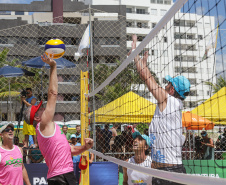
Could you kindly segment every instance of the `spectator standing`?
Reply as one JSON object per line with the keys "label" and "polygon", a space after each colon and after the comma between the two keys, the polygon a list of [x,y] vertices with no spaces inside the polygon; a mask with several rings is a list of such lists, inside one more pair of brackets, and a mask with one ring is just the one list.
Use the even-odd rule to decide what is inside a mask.
{"label": "spectator standing", "polygon": [[70,140],[71,136],[71,134],[67,132],[68,130],[68,126],[67,125],[63,125],[62,128],[62,130],[66,137],[68,141]]}
{"label": "spectator standing", "polygon": [[214,160],[214,144],[212,139],[208,137],[208,135],[206,131],[202,131],[201,135],[203,139],[203,142],[200,143],[203,145],[203,152],[204,154],[203,159],[206,160]]}
{"label": "spectator standing", "polygon": [[109,129],[109,125],[107,124],[105,124],[105,127],[103,131],[102,129],[103,141],[104,142],[103,149],[103,153],[105,153],[109,151],[110,149],[110,141],[112,137],[112,133]]}
{"label": "spectator standing", "polygon": [[[24,121],[23,126],[23,133],[25,136],[25,140],[24,145],[25,143],[24,147],[28,147],[29,135],[31,135],[33,137],[34,145],[35,143],[37,147],[37,145],[36,132],[34,127],[33,126],[28,124]],[[32,89],[30,88],[26,88],[26,97],[22,96],[21,99],[21,100],[26,106],[27,107],[31,106],[32,105],[37,105],[37,101],[36,97],[34,97],[32,93]]]}
{"label": "spectator standing", "polygon": [[[72,146],[81,146],[81,143],[77,142],[77,138],[75,134],[73,134],[70,136],[71,142],[70,146],[71,145]],[[73,163],[79,162],[80,160],[81,155],[76,155],[72,156]]]}
{"label": "spectator standing", "polygon": [[21,148],[13,144],[14,140],[14,125],[9,123],[1,127],[0,132],[0,137],[1,137],[3,141],[2,146],[0,146],[0,184],[5,185],[23,185],[23,181],[24,181],[26,185],[30,185],[30,183],[26,169],[24,166],[23,161],[23,156],[22,154],[23,152]]}
{"label": "spectator standing", "polygon": [[[129,158],[128,162],[130,163],[149,168],[151,168],[151,165],[152,161],[150,156],[149,153],[150,140],[148,136],[146,135],[142,135],[138,132],[134,132],[132,136],[133,136],[133,150],[135,153],[135,155],[130,158]],[[138,172],[137,171],[125,168],[123,168],[123,185],[129,185],[140,184],[140,183],[144,184],[148,184],[148,185],[152,183],[152,177],[148,175]]]}
{"label": "spectator standing", "polygon": [[110,150],[112,150],[112,146],[114,143],[115,138],[117,135],[118,124],[114,124],[112,128],[110,130],[112,133],[112,137],[110,141]]}
{"label": "spectator standing", "polygon": [[81,126],[80,125],[76,125],[76,136],[79,136],[81,133]]}

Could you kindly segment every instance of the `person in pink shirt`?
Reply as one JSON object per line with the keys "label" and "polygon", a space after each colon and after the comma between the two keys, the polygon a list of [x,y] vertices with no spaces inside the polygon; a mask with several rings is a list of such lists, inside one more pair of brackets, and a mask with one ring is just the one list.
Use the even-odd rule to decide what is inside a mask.
{"label": "person in pink shirt", "polygon": [[93,146],[93,140],[89,138],[84,139],[85,145],[81,146],[70,146],[67,140],[65,135],[62,133],[60,128],[57,124],[53,122],[53,116],[54,118],[57,97],[58,91],[57,68],[55,60],[49,58],[45,55],[41,56],[42,61],[50,65],[50,69],[48,93],[48,100],[45,109],[41,108],[39,111],[42,101],[36,106],[31,106],[26,109],[24,113],[24,117],[26,122],[31,124],[36,127],[37,138],[41,152],[44,157],[49,170],[48,169],[47,180],[49,185],[72,185],[76,184],[76,178],[74,174],[73,163],[71,156],[80,154],[89,149]]}
{"label": "person in pink shirt", "polygon": [[27,185],[31,185],[28,176],[26,169],[24,166],[23,161],[23,156],[22,154],[23,152],[21,148],[13,144],[14,138],[14,125],[9,123],[5,125],[0,128],[0,135],[3,142],[1,147],[0,145],[0,185],[23,185],[23,181]]}

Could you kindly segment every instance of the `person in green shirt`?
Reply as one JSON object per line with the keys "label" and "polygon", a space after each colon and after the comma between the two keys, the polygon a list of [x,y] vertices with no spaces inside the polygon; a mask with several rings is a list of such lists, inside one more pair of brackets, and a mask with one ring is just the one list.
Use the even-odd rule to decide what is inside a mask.
{"label": "person in green shirt", "polygon": [[68,141],[70,140],[71,134],[67,132],[68,130],[68,126],[67,125],[63,125],[62,128],[63,133],[65,134]]}

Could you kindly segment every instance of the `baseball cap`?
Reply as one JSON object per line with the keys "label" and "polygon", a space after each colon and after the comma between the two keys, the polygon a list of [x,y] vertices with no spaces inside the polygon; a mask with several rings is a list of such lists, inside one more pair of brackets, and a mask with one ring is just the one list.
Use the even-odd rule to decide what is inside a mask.
{"label": "baseball cap", "polygon": [[39,101],[41,102],[37,105],[32,105],[30,113],[30,125],[33,125],[33,121],[34,121],[35,114],[39,109],[42,104],[42,101]]}
{"label": "baseball cap", "polygon": [[207,132],[206,131],[202,131],[201,135],[205,137],[207,134]]}
{"label": "baseball cap", "polygon": [[132,135],[133,139],[134,139],[139,136],[141,136],[146,142],[149,147],[150,145],[150,140],[148,136],[144,134],[145,135],[141,135],[140,132],[134,132]]}
{"label": "baseball cap", "polygon": [[72,139],[72,138],[76,138],[76,136],[77,135],[73,134],[69,137]]}
{"label": "baseball cap", "polygon": [[186,77],[182,76],[177,76],[173,78],[170,76],[168,75],[164,78],[168,81],[171,82],[174,88],[181,97],[185,99],[187,97],[185,97],[190,91],[190,83],[188,79]]}
{"label": "baseball cap", "polygon": [[14,125],[11,123],[9,123],[5,125],[0,128],[0,132],[1,134],[3,130],[4,130],[9,126],[12,128],[14,128]]}

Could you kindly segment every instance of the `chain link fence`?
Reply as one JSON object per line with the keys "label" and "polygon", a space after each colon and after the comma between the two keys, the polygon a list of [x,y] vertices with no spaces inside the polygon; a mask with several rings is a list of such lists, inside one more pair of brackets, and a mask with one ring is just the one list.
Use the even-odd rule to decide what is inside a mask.
{"label": "chain link fence", "polygon": [[[56,38],[63,40],[66,46],[66,51],[63,58],[76,64],[75,68],[58,69],[58,94],[56,110],[54,120],[66,124],[73,125],[74,121],[80,121],[80,71],[89,71],[89,91],[91,92],[108,78],[119,66],[127,57],[127,53],[131,48],[131,39],[133,34],[141,28],[146,31],[137,35],[139,44],[150,30],[156,26],[145,21],[130,21],[124,16],[114,13],[103,12],[92,8],[90,17],[88,8],[78,12],[64,13],[63,17],[53,18],[51,13],[34,13],[34,24],[28,24],[24,21],[21,21],[21,25],[0,30],[0,67],[7,65],[15,66],[23,68],[35,73],[35,77],[26,77],[0,78],[0,82],[1,114],[0,121],[17,121],[19,117],[21,105],[20,96],[20,92],[28,87],[32,88],[33,95],[37,98],[38,101],[43,100],[45,105],[47,98],[48,79],[49,77],[48,69],[43,68],[39,69],[22,66],[22,62],[39,56],[43,54],[45,44],[49,39]],[[123,160],[127,159],[134,155],[133,148],[133,140],[132,133],[137,129],[140,133],[148,135],[148,128],[151,116],[142,115],[142,111],[155,111],[155,101],[139,76],[133,63],[131,63],[107,86],[94,96],[89,99],[89,106],[91,114],[90,134],[95,140],[96,150]],[[105,113],[110,112],[115,110],[106,108],[108,104],[125,95],[129,95],[127,102],[135,102],[141,100],[143,106],[139,107],[138,119],[133,118],[132,112],[126,111],[128,107],[123,107],[123,100],[120,105],[123,109],[124,114],[109,115],[100,122],[101,114],[97,111],[104,107]],[[183,159],[202,159],[202,154],[199,155],[198,141],[199,131],[196,134],[185,131],[184,135],[186,139],[183,148]],[[87,53],[84,48],[84,55],[76,61],[74,59],[74,53],[78,51],[78,47],[89,21],[92,21],[92,44],[93,54],[89,48]],[[222,159],[225,152],[225,144],[217,142],[219,134],[214,131],[209,134],[215,143],[215,159]],[[155,41],[160,45],[167,41],[167,37],[163,34]],[[156,49],[151,49],[151,58],[159,60]],[[161,69],[155,62],[152,67],[160,73]],[[162,80],[153,72],[156,81],[160,83]],[[172,51],[172,45],[168,44],[168,50]],[[135,108],[138,104],[129,104],[129,106]],[[144,48],[141,55],[142,56],[144,52],[151,48]],[[165,53],[159,53],[163,58]],[[10,97],[9,94],[9,81],[10,83]],[[75,129],[70,132],[75,134]],[[165,30],[170,29],[167,26]],[[127,94],[133,92],[133,95]],[[94,118],[95,114],[99,114]],[[166,60],[163,61],[167,64]]]}

